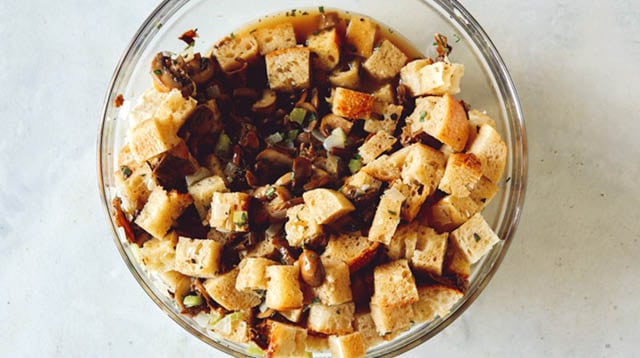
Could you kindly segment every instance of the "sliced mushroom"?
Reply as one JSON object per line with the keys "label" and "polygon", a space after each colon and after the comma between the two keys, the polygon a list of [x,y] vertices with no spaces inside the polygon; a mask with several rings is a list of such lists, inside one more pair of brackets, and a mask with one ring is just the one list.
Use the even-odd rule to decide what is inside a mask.
{"label": "sliced mushroom", "polygon": [[293,186],[297,187],[306,182],[310,178],[313,173],[312,163],[309,159],[302,157],[298,157],[294,159],[292,167],[293,173]]}
{"label": "sliced mushroom", "polygon": [[339,23],[340,19],[339,15],[335,12],[325,12],[327,13],[322,13],[321,19],[318,27],[320,31],[321,30],[329,29],[336,26]]}
{"label": "sliced mushroom", "polygon": [[271,113],[274,111],[276,102],[277,100],[277,96],[275,91],[269,89],[265,89],[262,93],[262,97],[252,105],[252,111],[259,113]]}
{"label": "sliced mushroom", "polygon": [[313,173],[309,181],[303,185],[303,189],[307,191],[324,186],[332,181],[333,177],[327,172],[321,169],[317,168],[313,168]]}
{"label": "sliced mushroom", "polygon": [[179,89],[185,98],[194,94],[196,87],[194,82],[181,67],[184,63],[184,60],[180,56],[175,60],[168,56],[162,53],[158,53],[153,60],[151,64],[152,77],[157,88],[159,90],[163,92],[168,92],[172,89]]}
{"label": "sliced mushroom", "polygon": [[279,150],[274,147],[265,149],[259,153],[256,157],[256,161],[265,161],[275,166],[282,167],[291,167],[293,163],[293,159],[288,153]]}
{"label": "sliced mushroom", "polygon": [[346,135],[349,134],[353,126],[353,122],[350,121],[344,118],[330,113],[324,116],[321,121],[319,129],[324,136],[328,137],[335,128],[341,128]]}
{"label": "sliced mushroom", "polygon": [[213,76],[215,72],[215,68],[213,64],[209,58],[203,57],[197,52],[190,61],[185,64],[185,69],[190,78],[198,85],[204,84],[210,80]]}

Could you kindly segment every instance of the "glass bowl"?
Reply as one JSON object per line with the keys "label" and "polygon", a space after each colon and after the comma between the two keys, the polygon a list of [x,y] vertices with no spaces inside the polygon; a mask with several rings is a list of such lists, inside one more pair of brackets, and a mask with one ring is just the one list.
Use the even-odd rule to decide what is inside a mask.
{"label": "glass bowl", "polygon": [[177,323],[195,336],[212,346],[233,356],[242,356],[247,354],[244,346],[215,337],[191,318],[181,315],[161,284],[138,263],[121,230],[117,229],[113,220],[111,202],[115,195],[114,174],[117,164],[117,153],[124,144],[127,122],[123,110],[126,106],[118,108],[113,103],[120,93],[127,99],[134,99],[150,86],[149,65],[154,53],[165,50],[179,51],[185,46],[176,38],[187,29],[197,28],[200,36],[196,42],[196,51],[206,52],[218,39],[269,14],[281,13],[293,9],[316,9],[320,6],[339,9],[369,16],[399,33],[424,54],[434,57],[433,34],[439,32],[448,37],[454,49],[451,55],[452,61],[465,64],[465,72],[459,97],[475,108],[485,110],[496,121],[497,127],[508,147],[508,159],[504,177],[499,185],[501,189],[492,202],[482,213],[502,240],[479,262],[475,264],[465,296],[454,306],[449,314],[426,324],[416,325],[409,331],[370,350],[368,356],[393,356],[406,351],[428,340],[457,319],[472,303],[485,287],[501,263],[513,238],[521,213],[525,194],[527,157],[525,127],[517,93],[506,67],[490,39],[473,17],[456,0],[379,0],[375,1],[353,0],[293,1],[265,1],[237,0],[231,1],[185,0],[164,0],[144,22],[131,41],[116,68],[106,96],[98,137],[97,156],[99,187],[108,221],[112,228],[115,243],[126,264],[140,285],[154,302]]}

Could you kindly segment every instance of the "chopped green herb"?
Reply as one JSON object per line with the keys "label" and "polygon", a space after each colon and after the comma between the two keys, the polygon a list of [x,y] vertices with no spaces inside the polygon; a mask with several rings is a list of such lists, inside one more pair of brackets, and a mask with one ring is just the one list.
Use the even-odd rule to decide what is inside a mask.
{"label": "chopped green herb", "polygon": [[231,139],[226,133],[222,132],[219,137],[215,148],[214,149],[214,153],[219,156],[227,156],[229,153],[231,149]]}
{"label": "chopped green herb", "polygon": [[356,153],[354,156],[354,159],[361,160],[362,158],[360,154]]}
{"label": "chopped green herb", "polygon": [[156,25],[156,29],[158,29],[158,30],[162,28],[163,24],[160,22],[159,21]]}
{"label": "chopped green herb", "polygon": [[312,300],[312,304],[317,304],[321,302],[319,298],[318,297],[314,297]]}
{"label": "chopped green herb", "polygon": [[349,169],[352,175],[359,171],[362,167],[362,163],[360,158],[354,158],[349,161],[348,166]]}
{"label": "chopped green herb", "polygon": [[455,43],[457,43],[461,41],[461,39],[459,35],[454,33],[453,36],[455,40]]}
{"label": "chopped green herb", "polygon": [[319,8],[318,8],[320,13],[324,13],[324,6],[319,6]]}
{"label": "chopped green herb", "polygon": [[292,17],[296,16],[296,9],[292,9],[291,11],[291,15]]}
{"label": "chopped green herb", "polygon": [[289,119],[290,121],[298,123],[299,125],[303,125],[303,123],[307,114],[307,112],[305,109],[296,107],[291,111],[289,115]]}
{"label": "chopped green herb", "polygon": [[427,115],[427,112],[424,112],[424,111],[420,113],[419,121],[422,122],[424,122]]}
{"label": "chopped green herb", "polygon": [[188,295],[183,298],[183,303],[185,307],[189,308],[198,306],[202,304],[202,300],[201,296],[197,295]]}
{"label": "chopped green herb", "polygon": [[252,34],[258,30],[256,29],[254,29],[249,32]]}
{"label": "chopped green herb", "polygon": [[247,211],[237,211],[233,213],[233,221],[234,225],[239,226],[243,226],[247,225],[248,219],[248,215]]}
{"label": "chopped green herb", "polygon": [[299,133],[299,130],[295,129],[291,130],[289,130],[286,135],[285,138],[286,141],[294,141],[297,137]]}
{"label": "chopped green herb", "polygon": [[153,71],[155,75],[162,75],[162,71],[158,69],[157,69]]}
{"label": "chopped green herb", "polygon": [[481,239],[481,237],[476,233],[473,234],[473,235],[475,242],[479,242]]}
{"label": "chopped green herb", "polygon": [[388,210],[388,213],[395,216],[396,214],[397,216],[397,212],[392,210]]}
{"label": "chopped green herb", "polygon": [[434,46],[438,46],[437,42],[433,42],[432,45]]}
{"label": "chopped green herb", "polygon": [[265,197],[269,200],[271,200],[275,197],[276,193],[276,191],[275,187],[271,186],[269,186],[265,193]]}
{"label": "chopped green herb", "polygon": [[308,121],[311,122],[315,121],[317,119],[315,113],[311,112],[308,117]]}
{"label": "chopped green herb", "polygon": [[270,135],[265,138],[265,142],[270,145],[274,145],[284,140],[284,139],[283,135],[279,132],[277,132],[275,133]]}
{"label": "chopped green herb", "polygon": [[132,171],[129,167],[125,166],[121,166],[120,168],[121,172],[125,179],[129,178],[131,176],[132,172]]}
{"label": "chopped green herb", "polygon": [[232,31],[229,36],[231,39],[235,39],[236,36],[235,35]]}
{"label": "chopped green herb", "polygon": [[511,177],[508,177],[505,181],[505,183],[508,183],[511,179]]}

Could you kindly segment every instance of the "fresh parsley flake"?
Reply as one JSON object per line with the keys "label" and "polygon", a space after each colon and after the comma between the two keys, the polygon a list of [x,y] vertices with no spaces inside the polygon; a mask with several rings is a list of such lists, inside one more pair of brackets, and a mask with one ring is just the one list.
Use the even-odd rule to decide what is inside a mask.
{"label": "fresh parsley flake", "polygon": [[388,210],[388,213],[395,216],[396,214],[397,216],[397,212],[392,210]]}
{"label": "fresh parsley flake", "polygon": [[159,69],[157,69],[153,71],[155,75],[159,75],[158,76],[162,74],[162,71]]}
{"label": "fresh parsley flake", "polygon": [[312,301],[313,304],[317,304],[320,303],[320,299],[316,297],[314,297]]}
{"label": "fresh parsley flake", "polygon": [[511,177],[508,177],[505,181],[505,183],[508,183],[511,179]]}
{"label": "fresh parsley flake", "polygon": [[424,122],[427,115],[427,112],[421,112],[420,115],[419,120],[420,122]]}
{"label": "fresh parsley flake", "polygon": [[235,39],[236,36],[232,31],[229,36],[231,39]]}
{"label": "fresh parsley flake", "polygon": [[481,237],[476,233],[473,234],[473,235],[475,242],[479,242],[481,239]]}
{"label": "fresh parsley flake", "polygon": [[325,12],[324,7],[325,6],[319,6],[319,7],[318,9],[320,13],[324,13]]}
{"label": "fresh parsley flake", "polygon": [[275,187],[271,186],[266,190],[265,195],[268,200],[272,200],[275,197],[276,193]]}
{"label": "fresh parsley flake", "polygon": [[461,41],[461,39],[459,35],[454,33],[453,36],[455,40],[455,43],[457,43]]}
{"label": "fresh parsley flake", "polygon": [[156,29],[160,30],[162,28],[163,24],[160,22],[159,21],[156,25]]}
{"label": "fresh parsley flake", "polygon": [[120,168],[121,172],[125,179],[129,178],[131,176],[132,172],[132,171],[129,167],[125,166],[121,166]]}

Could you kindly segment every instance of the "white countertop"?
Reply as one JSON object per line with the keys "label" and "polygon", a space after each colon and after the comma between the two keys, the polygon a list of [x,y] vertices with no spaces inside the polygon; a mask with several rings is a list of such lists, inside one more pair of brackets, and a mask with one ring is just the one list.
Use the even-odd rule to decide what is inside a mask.
{"label": "white countertop", "polygon": [[[510,70],[520,94],[528,130],[530,171],[527,201],[519,230],[500,270],[473,306],[440,335],[404,356],[475,357],[637,357],[640,329],[640,141],[640,4],[636,1],[468,1],[464,3],[491,36]],[[153,0],[0,2],[0,172],[0,357],[193,357],[222,355],[182,330],[153,304],[129,273],[113,245],[96,188],[95,144],[102,103],[113,69],[131,36],[157,3]]]}

